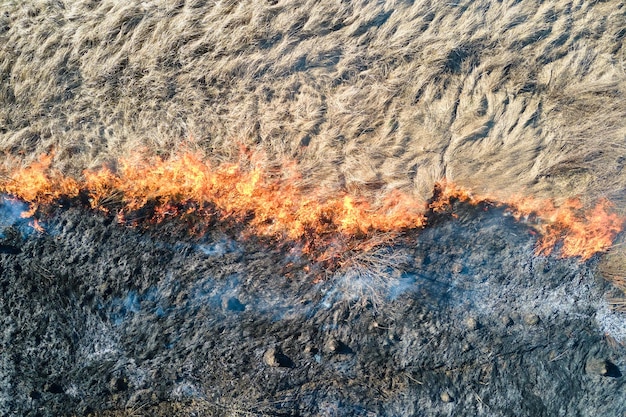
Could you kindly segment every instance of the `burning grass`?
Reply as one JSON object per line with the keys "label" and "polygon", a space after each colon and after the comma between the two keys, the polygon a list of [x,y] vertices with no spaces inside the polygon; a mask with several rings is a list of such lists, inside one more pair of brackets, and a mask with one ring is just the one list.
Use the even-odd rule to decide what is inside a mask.
{"label": "burning grass", "polygon": [[119,161],[116,170],[105,167],[98,170],[85,170],[81,178],[72,178],[51,167],[52,156],[44,155],[28,167],[10,170],[0,184],[0,190],[28,203],[31,209],[23,215],[43,214],[51,207],[67,202],[82,203],[97,211],[116,217],[120,223],[137,226],[159,223],[168,218],[181,218],[192,226],[196,233],[201,233],[216,222],[238,228],[245,235],[254,235],[282,242],[296,242],[305,252],[324,262],[335,262],[347,251],[368,251],[377,245],[375,235],[393,239],[404,231],[426,227],[434,216],[446,213],[454,217],[453,203],[457,201],[488,206],[505,206],[507,212],[531,225],[540,235],[536,248],[537,254],[548,255],[557,248],[561,257],[579,257],[582,261],[608,249],[623,226],[623,219],[611,211],[611,204],[606,200],[599,201],[590,208],[585,208],[579,199],[569,199],[559,206],[550,200],[522,197],[500,200],[492,196],[481,196],[444,180],[437,183],[432,199],[427,203],[396,189],[389,191],[375,202],[349,192],[306,188],[295,164],[290,162],[268,170],[262,156],[244,151],[237,163],[213,164],[199,154],[189,152],[169,158],[143,158],[137,155]]}

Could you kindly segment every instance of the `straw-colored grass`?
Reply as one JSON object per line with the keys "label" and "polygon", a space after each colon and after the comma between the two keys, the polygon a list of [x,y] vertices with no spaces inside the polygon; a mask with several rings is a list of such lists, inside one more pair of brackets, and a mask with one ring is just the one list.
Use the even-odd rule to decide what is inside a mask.
{"label": "straw-colored grass", "polygon": [[624,21],[626,9],[622,1],[420,1],[208,1],[203,0],[99,1],[30,0],[1,2],[0,9],[0,151],[30,160],[40,153],[55,149],[55,164],[76,174],[136,149],[165,154],[183,147],[201,148],[213,158],[230,158],[241,142],[267,150],[270,155],[296,157],[314,181],[369,192],[398,187],[428,197],[434,181],[444,176],[463,185],[500,193],[523,192],[560,198],[580,193],[591,199],[606,195],[622,205],[624,201],[626,132]]}
{"label": "straw-colored grass", "polygon": [[54,166],[75,175],[138,150],[147,154],[169,154],[185,149],[200,150],[214,160],[234,159],[241,144],[265,151],[270,158],[296,159],[307,183],[375,195],[398,188],[425,200],[430,196],[435,181],[444,178],[489,195],[523,194],[560,199],[578,195],[590,203],[606,196],[626,215],[626,58],[625,37],[626,5],[621,1],[458,0],[442,2],[422,0],[357,1],[315,0],[129,0],[28,0],[0,2],[0,152],[29,164],[41,153],[55,151]]}

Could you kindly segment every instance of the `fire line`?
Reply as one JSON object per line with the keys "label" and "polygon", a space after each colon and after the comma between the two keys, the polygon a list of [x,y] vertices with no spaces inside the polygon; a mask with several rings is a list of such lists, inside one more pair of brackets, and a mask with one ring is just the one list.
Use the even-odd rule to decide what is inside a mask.
{"label": "fire line", "polygon": [[[31,208],[22,215],[28,217],[64,200],[85,198],[91,208],[115,216],[121,223],[136,224],[141,221],[158,223],[169,217],[190,217],[202,220],[214,219],[244,223],[250,232],[260,236],[304,242],[305,251],[332,236],[359,237],[374,233],[399,233],[404,230],[424,228],[428,223],[427,212],[444,212],[450,210],[454,201],[476,204],[485,203],[505,207],[517,220],[532,219],[532,225],[540,235],[536,249],[538,255],[549,255],[558,247],[560,257],[578,257],[584,261],[596,254],[607,250],[623,227],[624,219],[612,211],[609,200],[600,200],[592,209],[585,209],[579,199],[570,199],[558,206],[550,200],[523,197],[502,201],[486,196],[475,195],[469,190],[444,180],[436,184],[434,196],[431,202],[419,201],[408,194],[397,190],[388,193],[380,202],[373,204],[364,198],[344,192],[331,196],[324,190],[304,190],[300,185],[301,179],[294,169],[288,169],[289,176],[273,176],[249,159],[246,163],[213,165],[198,154],[190,152],[167,159],[156,158],[144,159],[136,157],[120,160],[116,171],[104,167],[98,170],[86,170],[78,180],[51,168],[52,155],[42,155],[39,160],[26,167],[12,170],[0,183],[0,191],[25,201]],[[148,218],[141,218],[135,214],[142,211],[149,212]]]}

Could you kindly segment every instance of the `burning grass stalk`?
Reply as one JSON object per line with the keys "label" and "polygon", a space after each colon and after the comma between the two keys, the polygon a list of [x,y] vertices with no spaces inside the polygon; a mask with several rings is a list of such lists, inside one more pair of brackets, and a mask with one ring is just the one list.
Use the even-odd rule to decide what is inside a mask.
{"label": "burning grass stalk", "polygon": [[[280,242],[297,242],[307,254],[323,261],[341,259],[341,253],[375,241],[372,236],[384,234],[395,236],[407,230],[419,229],[428,225],[430,213],[448,213],[454,217],[453,207],[455,200],[471,204],[504,206],[516,219],[529,221],[541,235],[537,248],[537,254],[548,255],[558,246],[562,257],[580,257],[582,261],[608,249],[623,226],[623,219],[611,211],[611,204],[603,199],[592,207],[586,209],[578,199],[569,199],[559,206],[550,200],[521,197],[504,200],[478,195],[444,180],[436,185],[433,196],[428,204],[396,189],[387,192],[376,204],[359,195],[346,192],[331,193],[323,188],[303,190],[295,163],[287,164],[289,175],[276,175],[264,167],[262,158],[250,153],[241,155],[238,163],[213,164],[196,153],[184,153],[167,159],[135,156],[119,161],[117,171],[106,168],[84,172],[82,178],[77,179],[50,168],[52,155],[44,155],[30,166],[12,170],[0,184],[0,191],[14,196],[28,203],[31,209],[24,216],[42,213],[61,204],[87,203],[91,208],[116,217],[120,223],[138,226],[162,222],[168,218],[181,218],[190,224],[211,225],[216,222],[238,228],[246,234],[254,235]],[[339,253],[330,243],[334,240],[340,242]],[[370,243],[370,249],[378,245]]]}

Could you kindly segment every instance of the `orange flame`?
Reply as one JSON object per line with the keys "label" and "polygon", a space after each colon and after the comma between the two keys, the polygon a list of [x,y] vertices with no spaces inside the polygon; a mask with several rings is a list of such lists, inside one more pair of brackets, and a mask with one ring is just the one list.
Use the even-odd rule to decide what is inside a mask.
{"label": "orange flame", "polygon": [[123,202],[123,212],[132,212],[141,209],[151,203],[156,203],[155,213],[160,220],[171,214],[178,214],[180,210],[174,206],[187,206],[187,213],[203,213],[207,210],[217,211],[221,218],[247,221],[259,235],[298,239],[309,233],[325,234],[337,231],[348,234],[366,233],[372,230],[385,231],[419,227],[425,224],[423,209],[409,206],[412,202],[405,196],[397,192],[390,193],[377,211],[367,201],[346,195],[323,199],[319,192],[306,193],[296,186],[297,179],[292,178],[281,181],[273,180],[257,166],[247,171],[237,164],[225,164],[215,167],[204,161],[197,155],[189,153],[169,160],[154,159],[146,162],[121,160],[119,173],[115,174],[107,169],[84,173],[85,180],[81,187],[87,191],[93,208],[108,210],[105,202],[117,193]]}
{"label": "orange flame", "polygon": [[49,204],[63,197],[67,197],[71,198],[77,196],[80,190],[80,186],[78,182],[71,178],[62,175],[58,172],[49,169],[52,159],[52,155],[41,155],[39,160],[28,167],[14,171],[9,180],[0,185],[0,190],[8,194],[14,195],[25,201],[30,203],[33,208],[32,212],[36,211],[36,207],[41,204]]}
{"label": "orange flame", "polygon": [[523,203],[516,206],[517,216],[522,215],[526,216],[533,212],[538,213],[545,223],[538,226],[543,236],[538,245],[536,250],[538,254],[549,255],[554,249],[558,242],[562,242],[560,253],[562,257],[571,257],[578,256],[585,260],[591,258],[595,253],[602,252],[609,248],[617,234],[622,230],[624,220],[615,213],[610,212],[612,205],[608,200],[602,198],[592,209],[584,210],[580,201],[575,199],[568,199],[562,206],[556,207],[552,204],[544,203],[541,209],[531,209],[539,203],[526,198]]}
{"label": "orange flame", "polygon": [[119,222],[126,222],[139,212],[145,210],[151,221],[159,222],[170,216],[192,216],[196,219],[231,221],[245,224],[257,235],[304,242],[305,250],[316,242],[338,235],[356,237],[378,232],[398,233],[404,230],[427,226],[427,210],[435,213],[450,212],[455,200],[472,204],[486,203],[503,206],[518,219],[532,219],[534,226],[542,236],[537,246],[537,254],[549,255],[560,243],[560,256],[579,257],[584,260],[609,248],[623,225],[623,219],[610,211],[610,202],[603,200],[590,210],[584,210],[579,200],[572,199],[557,207],[552,201],[526,197],[502,201],[487,197],[474,195],[471,191],[445,181],[437,184],[433,200],[427,204],[397,190],[390,192],[377,204],[345,192],[329,196],[329,192],[321,189],[307,190],[300,186],[301,182],[292,165],[288,175],[266,171],[251,156],[237,164],[231,163],[214,166],[197,154],[186,153],[169,159],[131,157],[120,161],[116,173],[107,168],[84,172],[81,180],[74,179],[50,168],[52,156],[44,155],[35,163],[25,168],[14,170],[0,186],[0,192],[8,193],[30,203],[29,217],[40,208],[65,198],[72,199],[81,196],[87,197],[91,208],[116,215]]}
{"label": "orange flame", "polygon": [[610,248],[617,234],[621,232],[625,220],[615,213],[611,212],[612,204],[606,199],[600,200],[593,208],[585,210],[580,200],[571,198],[567,200],[560,206],[555,206],[554,201],[529,197],[514,197],[507,201],[501,202],[492,197],[474,196],[470,191],[443,181],[439,186],[441,190],[440,197],[429,206],[436,212],[443,210],[450,205],[450,200],[454,198],[472,204],[476,204],[488,202],[501,206],[506,206],[508,211],[518,220],[535,218],[534,226],[542,235],[536,247],[536,255],[550,255],[560,242],[560,257],[579,257],[583,260],[589,260],[595,253],[603,252]]}

